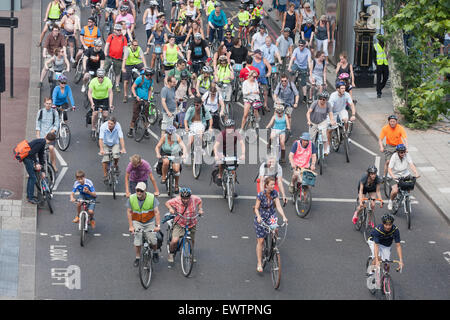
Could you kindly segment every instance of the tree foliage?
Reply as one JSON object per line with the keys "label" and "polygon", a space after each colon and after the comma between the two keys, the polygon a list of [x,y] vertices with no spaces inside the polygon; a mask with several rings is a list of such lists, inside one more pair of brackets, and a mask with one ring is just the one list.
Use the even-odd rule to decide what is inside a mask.
{"label": "tree foliage", "polygon": [[449,104],[447,98],[450,93],[449,79],[450,71],[450,63],[447,55],[440,54],[441,43],[439,39],[444,37],[445,33],[450,31],[450,2],[441,0],[411,0],[407,1],[392,0],[384,2],[386,6],[391,6],[385,11],[391,13],[385,16],[383,21],[386,41],[390,41],[395,33],[404,32],[407,50],[401,50],[393,47],[388,53],[394,57],[396,67],[401,74],[402,87],[396,88],[397,94],[404,98],[405,106],[398,108],[408,122],[408,127],[419,128],[426,128],[438,121],[440,116],[448,117],[450,113]]}

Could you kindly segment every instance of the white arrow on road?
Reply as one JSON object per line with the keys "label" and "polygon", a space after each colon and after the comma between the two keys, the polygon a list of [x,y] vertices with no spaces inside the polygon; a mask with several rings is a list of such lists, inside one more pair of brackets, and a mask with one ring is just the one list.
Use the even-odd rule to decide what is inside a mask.
{"label": "white arrow on road", "polygon": [[68,165],[67,162],[66,162],[58,151],[56,147],[55,149],[54,147],[56,156],[62,168],[61,169],[58,175],[53,188],[53,191],[56,191],[59,185],[62,180],[68,169]]}

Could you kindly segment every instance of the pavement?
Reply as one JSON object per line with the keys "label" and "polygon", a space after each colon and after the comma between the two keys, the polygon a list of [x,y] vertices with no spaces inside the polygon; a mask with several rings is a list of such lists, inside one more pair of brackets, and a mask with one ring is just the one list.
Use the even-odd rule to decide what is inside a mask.
{"label": "pavement", "polygon": [[[416,130],[410,129],[405,126],[409,147],[409,152],[418,170],[420,176],[415,185],[422,191],[448,223],[450,223],[450,161],[450,126],[444,123],[440,123],[431,129],[425,130]],[[392,98],[392,93],[388,80],[388,85],[383,90],[382,97],[378,100],[375,85],[371,88],[358,88],[358,83],[353,90],[353,96],[357,103],[356,107],[357,111],[357,120],[361,122],[370,132],[376,140],[371,150],[381,157],[381,170],[383,170],[383,165],[384,157],[379,150],[378,143],[378,137],[383,126],[387,124],[387,117],[394,113]],[[335,68],[330,62],[327,68],[328,89],[330,93],[334,90]],[[271,2],[266,2],[263,7],[268,13],[269,17],[274,24],[281,28],[281,21],[277,21],[278,18],[276,10],[268,11],[271,6]],[[401,120],[399,124],[403,124]]]}

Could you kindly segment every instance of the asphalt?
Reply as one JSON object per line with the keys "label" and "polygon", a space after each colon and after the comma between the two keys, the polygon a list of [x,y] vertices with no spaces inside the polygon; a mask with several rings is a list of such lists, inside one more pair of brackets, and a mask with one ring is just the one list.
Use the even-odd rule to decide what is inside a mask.
{"label": "asphalt", "polygon": [[[97,228],[90,233],[86,247],[80,247],[77,226],[71,223],[76,208],[68,201],[76,169],[83,169],[94,183],[98,192],[109,192],[101,181],[101,168],[96,146],[89,138],[89,129],[84,126],[84,109],[68,114],[73,139],[68,150],[60,153],[68,168],[56,191],[54,200],[55,214],[51,215],[45,207],[38,209],[36,236],[35,299],[220,299],[234,300],[247,299],[339,299],[358,300],[373,299],[365,287],[364,267],[369,250],[360,233],[353,230],[351,222],[357,181],[369,164],[375,163],[376,158],[355,145],[351,145],[350,163],[346,163],[342,151],[330,154],[327,160],[324,176],[318,177],[316,187],[312,189],[313,205],[310,215],[305,219],[297,218],[291,202],[285,208],[289,221],[286,240],[281,244],[282,282],[280,290],[274,292],[268,271],[261,276],[256,273],[255,239],[253,226],[252,199],[256,193],[253,181],[258,169],[258,165],[241,165],[238,170],[238,194],[245,197],[237,200],[234,212],[229,212],[224,199],[204,198],[205,218],[200,221],[196,244],[197,263],[190,278],[182,277],[179,261],[169,270],[164,250],[160,262],[156,267],[150,290],[145,290],[140,286],[137,269],[133,268],[134,252],[126,218],[125,198],[112,199],[112,195],[101,195],[96,210]],[[398,214],[396,222],[402,233],[405,268],[403,273],[394,275],[398,299],[449,299],[448,282],[449,271],[446,256],[450,242],[447,225],[423,193],[416,189],[413,210],[413,229],[408,231],[404,214]],[[209,184],[212,167],[204,167],[198,180],[193,179],[190,165],[183,167],[180,185],[189,185],[195,194],[221,197],[221,189]],[[119,161],[122,172],[118,191],[124,192],[123,173],[129,156],[138,152],[151,163],[155,162],[154,147],[157,141],[152,137],[139,143],[126,137],[127,154]],[[55,272],[70,266],[80,267],[81,289],[70,289],[61,284],[64,280],[56,276]],[[370,132],[357,121],[352,137],[359,144],[375,152],[374,140]],[[130,120],[132,103],[122,104],[121,94],[115,94],[116,115],[125,131]],[[304,105],[294,113],[294,137],[306,129]],[[78,106],[81,98],[80,87],[71,83],[69,79]],[[236,2],[226,2],[225,12],[236,11]],[[145,38],[142,25],[136,30],[141,44]],[[233,103],[238,121],[242,116],[242,107]],[[279,30],[273,21],[265,20],[275,33]],[[284,178],[289,180],[290,171],[284,166]],[[378,209],[376,215],[378,219],[386,209]],[[267,115],[263,119],[264,125],[271,118]],[[153,131],[158,134],[160,130],[157,126]],[[88,17],[83,10],[82,19]],[[48,87],[44,86],[41,92],[46,92]],[[160,201],[168,199],[162,195]]]}

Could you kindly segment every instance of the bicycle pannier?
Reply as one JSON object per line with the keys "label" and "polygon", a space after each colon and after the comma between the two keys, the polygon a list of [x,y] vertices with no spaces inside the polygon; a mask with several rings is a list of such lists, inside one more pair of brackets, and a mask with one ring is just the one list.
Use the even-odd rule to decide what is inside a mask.
{"label": "bicycle pannier", "polygon": [[28,156],[31,149],[31,148],[29,145],[27,140],[22,140],[24,141],[19,142],[13,151],[14,154],[14,158],[20,162],[22,162],[24,158],[25,158]]}

